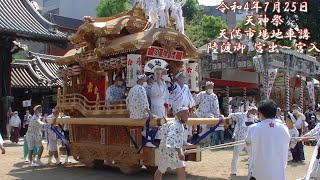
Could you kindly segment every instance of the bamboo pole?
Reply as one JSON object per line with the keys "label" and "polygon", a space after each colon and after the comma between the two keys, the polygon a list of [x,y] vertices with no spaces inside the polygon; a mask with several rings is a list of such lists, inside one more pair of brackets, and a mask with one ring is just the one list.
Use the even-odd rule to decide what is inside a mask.
{"label": "bamboo pole", "polygon": [[[143,119],[139,119],[121,118],[57,118],[56,124],[68,124],[89,125],[102,125],[121,126],[145,126],[147,120]],[[215,125],[219,123],[219,118],[189,118],[186,124],[187,125],[198,125],[202,124],[211,125]],[[150,121],[150,126],[153,127],[157,126],[161,126],[167,122],[167,121],[174,120],[174,118],[166,118],[168,119],[160,118],[154,118],[154,119]],[[225,124],[229,124],[229,118],[223,118],[223,123]],[[53,119],[48,119],[48,122],[51,123],[53,122]]]}
{"label": "bamboo pole", "polygon": [[[91,117],[93,118],[57,118],[56,124],[68,124],[87,125],[101,125],[120,126],[139,126],[144,127],[146,124],[146,120],[144,119],[140,119],[120,118],[95,118]],[[161,126],[166,123],[166,120],[162,118],[154,118],[154,119],[150,121],[150,126],[153,127],[157,126]],[[53,119],[48,119],[48,122],[51,123],[53,122]]]}

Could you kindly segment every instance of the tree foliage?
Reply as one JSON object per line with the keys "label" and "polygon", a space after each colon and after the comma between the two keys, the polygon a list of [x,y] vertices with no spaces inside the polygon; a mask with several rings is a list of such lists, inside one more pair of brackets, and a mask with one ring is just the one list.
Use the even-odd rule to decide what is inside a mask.
{"label": "tree foliage", "polygon": [[97,7],[96,6],[97,16],[100,17],[107,17],[112,16],[118,14],[122,12],[128,11],[130,7],[128,0],[101,0]]}
{"label": "tree foliage", "polygon": [[201,21],[196,22],[192,21],[186,23],[185,30],[186,35],[187,35],[196,47],[199,47],[209,42],[218,37],[219,33],[220,33],[220,29],[227,29],[227,25],[224,23],[220,17],[215,17],[206,15],[202,17]]}
{"label": "tree foliage", "polygon": [[199,5],[198,0],[186,0],[186,1],[182,8],[183,14],[184,18],[185,16],[186,21],[191,21],[199,17],[202,13],[202,11]]}

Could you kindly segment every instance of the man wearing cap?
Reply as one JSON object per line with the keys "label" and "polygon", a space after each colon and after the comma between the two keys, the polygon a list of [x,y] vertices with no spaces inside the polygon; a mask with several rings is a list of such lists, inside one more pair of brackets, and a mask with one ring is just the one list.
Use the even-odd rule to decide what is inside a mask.
{"label": "man wearing cap", "polygon": [[14,143],[18,143],[19,141],[19,134],[21,126],[21,120],[19,116],[18,117],[18,113],[19,112],[15,111],[14,110],[13,115],[10,119],[9,123],[11,128],[11,136],[10,140]]}
{"label": "man wearing cap", "polygon": [[123,100],[125,97],[125,86],[123,84],[123,80],[121,75],[117,75],[114,80],[114,84],[108,87],[106,91],[106,94],[105,101],[108,102]]}
{"label": "man wearing cap", "polygon": [[[42,142],[42,135],[41,131],[44,129],[49,129],[51,126],[51,124],[49,124],[42,122],[42,119],[44,118],[41,117],[42,113],[42,109],[41,105],[38,105],[33,108],[34,114],[31,120],[30,119],[28,130],[26,135],[26,139],[28,144],[28,148],[29,150],[28,155],[30,163],[29,166],[37,166],[42,165],[44,164],[40,161],[44,148]],[[33,162],[32,157],[34,146],[38,147],[39,149],[37,160],[36,162]],[[56,120],[54,117],[53,124],[55,124]]]}
{"label": "man wearing cap", "polygon": [[[228,118],[230,118],[232,122],[236,122],[236,126],[233,134],[235,141],[245,140],[247,133],[247,131],[248,127],[254,123],[256,118],[257,111],[257,107],[253,106],[250,106],[246,112],[231,113]],[[234,146],[233,155],[231,166],[231,175],[236,175],[237,173],[237,164],[239,156],[239,155],[244,148],[246,149],[249,154],[250,152],[250,151],[246,145],[236,145],[238,146]]]}
{"label": "man wearing cap", "polygon": [[[194,97],[195,103],[198,107],[197,111],[195,113],[196,117],[201,118],[206,118],[213,117],[220,114],[218,98],[216,94],[214,93],[213,92],[214,83],[207,80],[206,85],[206,91],[203,91],[198,94]],[[208,131],[208,129],[207,125],[201,125],[202,129],[202,132],[198,135],[202,135]],[[224,134],[224,127],[222,123],[217,129],[217,133],[222,133],[220,132],[221,130]],[[207,136],[205,140],[206,145],[210,145],[210,136],[211,135]],[[223,133],[221,138],[221,141],[222,145],[224,143],[223,139],[224,139]]]}
{"label": "man wearing cap", "polygon": [[[174,79],[175,81],[172,88],[172,92],[170,94],[169,103],[169,107],[172,108],[173,115],[175,115],[177,113],[177,109],[181,107],[187,107],[190,109],[192,109],[195,105],[195,103],[191,93],[188,87],[188,85],[186,85],[186,78],[183,74],[182,72],[178,72],[175,77]],[[192,126],[190,126],[186,125],[185,128],[186,129],[185,134],[185,143],[187,146],[188,142],[187,144],[188,137],[192,135]]]}
{"label": "man wearing cap", "polygon": [[189,107],[181,107],[176,109],[176,115],[174,120],[170,121],[163,125],[162,129],[163,137],[160,143],[159,149],[159,160],[160,160],[158,168],[154,175],[154,180],[162,180],[162,175],[166,172],[168,168],[173,169],[171,170],[177,169],[178,177],[179,180],[185,180],[185,157],[182,148],[184,144],[184,125],[187,121],[189,117]]}

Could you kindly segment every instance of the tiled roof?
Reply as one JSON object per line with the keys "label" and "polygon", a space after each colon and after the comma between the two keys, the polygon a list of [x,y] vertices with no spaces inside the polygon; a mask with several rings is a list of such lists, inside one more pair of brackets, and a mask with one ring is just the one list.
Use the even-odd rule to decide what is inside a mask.
{"label": "tiled roof", "polygon": [[13,35],[16,37],[26,39],[34,40],[44,42],[64,43],[68,42],[66,34],[57,30],[57,25],[53,24],[48,21],[37,11],[34,8],[28,0],[0,0],[0,34]]}
{"label": "tiled roof", "polygon": [[58,25],[59,27],[71,30],[78,30],[78,29],[83,23],[83,21],[78,19],[75,19],[67,17],[61,16],[54,14],[49,13],[47,17],[47,20],[53,23]]}
{"label": "tiled roof", "polygon": [[17,60],[12,63],[12,69],[11,86],[14,88],[49,88],[63,85],[62,82],[57,76],[57,71],[60,67],[54,63],[52,59],[58,58],[54,56],[41,55],[33,54],[34,59],[30,60]]}

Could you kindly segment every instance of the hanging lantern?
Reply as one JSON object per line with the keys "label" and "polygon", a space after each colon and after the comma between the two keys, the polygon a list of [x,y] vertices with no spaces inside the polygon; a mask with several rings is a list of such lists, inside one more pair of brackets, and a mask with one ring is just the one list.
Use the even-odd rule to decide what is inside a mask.
{"label": "hanging lantern", "polygon": [[72,67],[72,74],[75,75],[80,75],[81,73],[81,71],[82,69],[80,65],[75,65],[73,66]]}
{"label": "hanging lantern", "polygon": [[112,69],[116,68],[116,58],[110,58],[110,64],[111,68],[114,68]]}
{"label": "hanging lantern", "polygon": [[122,67],[127,67],[127,57],[125,56],[121,56],[121,63]]}
{"label": "hanging lantern", "polygon": [[128,61],[127,62],[127,68],[126,79],[126,83],[127,87],[134,87],[132,86],[136,85],[137,80],[137,76],[141,74],[142,72],[142,66],[141,62],[142,56],[139,54],[128,54],[127,57]]}
{"label": "hanging lantern", "polygon": [[189,87],[190,91],[194,91],[198,92],[200,88],[199,87],[199,64],[197,63],[190,63],[186,64],[186,71],[188,82]]}

